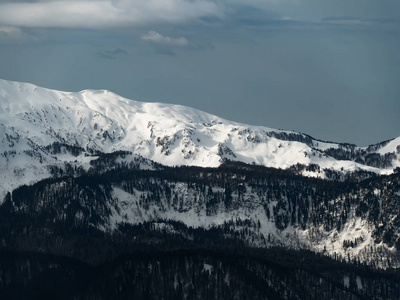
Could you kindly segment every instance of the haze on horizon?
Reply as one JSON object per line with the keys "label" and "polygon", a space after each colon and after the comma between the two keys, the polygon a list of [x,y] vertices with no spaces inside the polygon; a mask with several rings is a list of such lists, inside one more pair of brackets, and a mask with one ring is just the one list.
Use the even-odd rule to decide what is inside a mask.
{"label": "haze on horizon", "polygon": [[230,120],[244,123],[304,132],[318,139],[353,143],[364,146],[400,136],[400,55],[400,2],[372,0],[330,0],[322,2],[317,0],[235,0],[229,1],[193,0],[135,0],[82,0],[0,1],[0,78],[31,83],[48,88],[70,91],[89,89],[107,89],[133,100],[173,103],[194,107]]}

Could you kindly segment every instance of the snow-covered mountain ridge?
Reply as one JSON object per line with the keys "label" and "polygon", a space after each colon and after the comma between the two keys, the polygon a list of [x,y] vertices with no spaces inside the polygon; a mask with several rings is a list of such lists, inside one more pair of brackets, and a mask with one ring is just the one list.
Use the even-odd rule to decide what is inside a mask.
{"label": "snow-covered mountain ridge", "polygon": [[[400,212],[400,159],[400,138],[363,148],[353,145],[319,141],[305,134],[231,122],[188,107],[157,103],[144,103],[126,99],[107,91],[88,90],[76,93],[49,90],[25,83],[0,81],[0,225],[3,248],[21,251],[43,249],[42,240],[50,253],[72,253],[74,242],[61,242],[66,233],[71,233],[70,241],[74,241],[77,233],[85,240],[95,232],[112,236],[143,234],[141,242],[153,242],[152,233],[162,233],[163,240],[173,236],[183,237],[187,242],[239,242],[246,246],[266,248],[276,246],[292,249],[306,249],[351,262],[362,262],[379,268],[400,267]],[[308,177],[339,179],[328,181]]]}
{"label": "snow-covered mountain ridge", "polygon": [[144,103],[126,99],[108,91],[100,90],[85,90],[77,93],[57,91],[43,88],[30,84],[0,80],[0,182],[0,196],[22,184],[32,183],[50,176],[50,166],[62,166],[66,163],[86,168],[90,167],[89,163],[97,153],[109,153],[117,151],[128,151],[134,154],[168,166],[183,165],[209,167],[218,167],[225,159],[285,169],[296,165],[302,175],[326,178],[326,170],[341,172],[363,170],[383,174],[391,173],[393,169],[400,166],[400,138],[365,148],[357,147],[353,145],[318,141],[305,134],[231,122],[210,114],[184,106],[156,103]]}

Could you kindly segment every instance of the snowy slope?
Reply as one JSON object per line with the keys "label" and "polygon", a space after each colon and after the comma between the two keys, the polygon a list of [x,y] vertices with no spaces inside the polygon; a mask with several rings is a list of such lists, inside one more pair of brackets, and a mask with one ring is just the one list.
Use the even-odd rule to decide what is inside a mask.
{"label": "snowy slope", "polygon": [[[316,164],[322,169],[318,171],[304,171],[303,175],[324,177],[323,169],[330,169],[342,172],[361,170],[373,171],[380,174],[393,172],[393,168],[400,166],[400,138],[369,149],[356,147],[349,150],[346,145],[317,141],[307,135],[289,131],[284,131],[263,127],[246,125],[225,120],[210,114],[184,106],[156,103],[146,103],[125,99],[111,92],[103,90],[86,90],[75,93],[50,90],[30,84],[0,80],[0,195],[22,184],[31,183],[50,176],[49,166],[56,165],[62,166],[65,162],[86,168],[96,152],[109,153],[120,150],[129,151],[159,163],[170,166],[179,165],[191,165],[209,167],[217,167],[226,159],[258,164],[278,168],[288,168],[299,163],[305,165]],[[373,165],[367,166],[361,159],[357,162],[351,159],[342,160],[330,155],[327,151],[334,149],[359,152],[364,156],[374,152],[380,157],[390,153],[389,162],[383,168]],[[78,154],[72,155],[70,151],[65,149],[56,155],[48,149],[53,142],[83,149]]]}

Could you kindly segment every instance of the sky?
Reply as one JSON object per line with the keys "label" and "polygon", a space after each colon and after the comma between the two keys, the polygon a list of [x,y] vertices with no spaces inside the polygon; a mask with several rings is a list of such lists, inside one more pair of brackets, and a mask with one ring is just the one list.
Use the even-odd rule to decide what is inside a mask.
{"label": "sky", "polygon": [[162,102],[190,106],[232,121],[306,133],[320,140],[350,143],[365,146],[400,136],[400,0],[142,0],[20,0],[6,1],[0,0],[0,78],[31,83],[48,88],[67,91],[78,91],[86,89],[106,89],[130,99],[148,102]]}

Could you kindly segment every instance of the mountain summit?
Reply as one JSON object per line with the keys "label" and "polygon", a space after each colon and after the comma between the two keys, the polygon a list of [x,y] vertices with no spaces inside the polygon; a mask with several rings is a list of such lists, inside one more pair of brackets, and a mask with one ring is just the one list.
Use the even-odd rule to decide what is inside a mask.
{"label": "mountain summit", "polygon": [[236,161],[281,169],[294,168],[302,175],[325,178],[332,174],[360,171],[388,174],[400,165],[400,138],[363,148],[354,145],[319,141],[305,134],[237,123],[185,106],[156,103],[146,103],[126,99],[106,90],[86,90],[74,93],[46,89],[30,84],[0,80],[0,154],[2,158],[0,162],[0,196],[22,184],[29,184],[51,176],[50,170],[52,166],[62,166],[66,163],[88,169],[91,160],[101,153],[111,153],[117,151],[127,151],[161,164],[168,166],[184,165],[188,166],[217,167],[222,163],[228,161]]}

